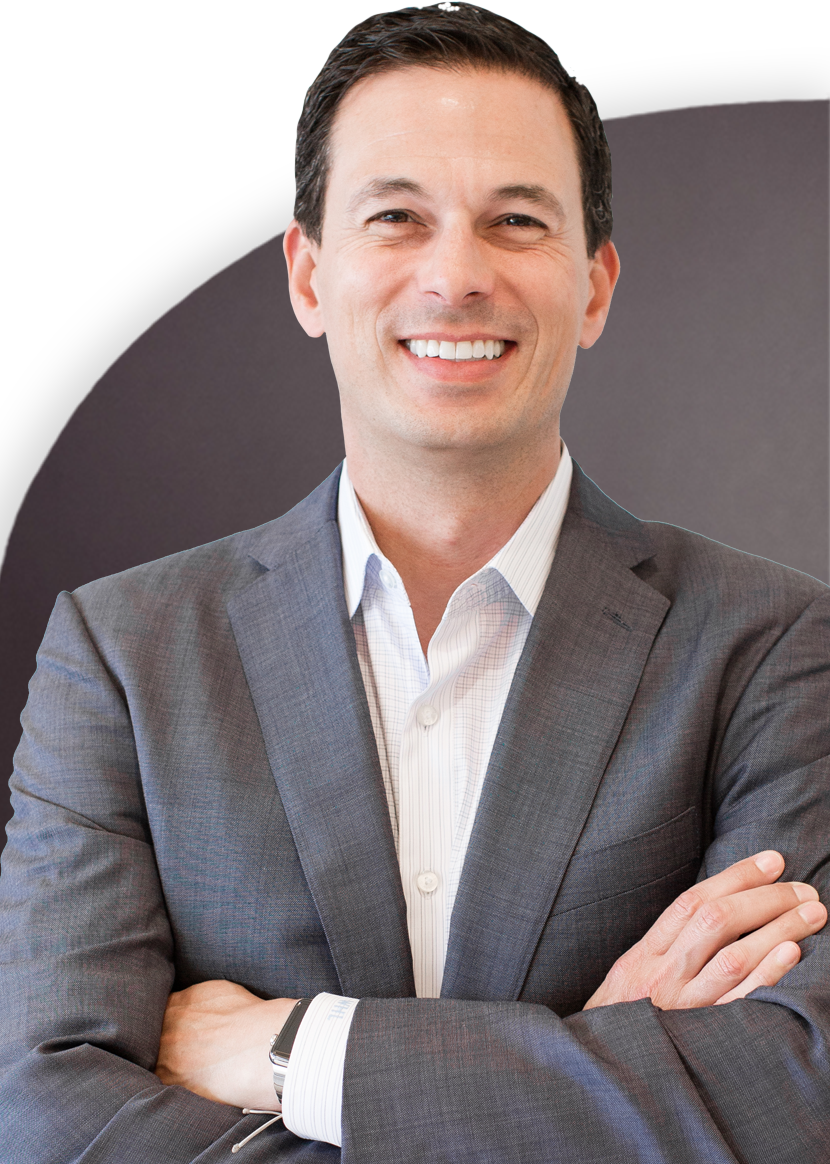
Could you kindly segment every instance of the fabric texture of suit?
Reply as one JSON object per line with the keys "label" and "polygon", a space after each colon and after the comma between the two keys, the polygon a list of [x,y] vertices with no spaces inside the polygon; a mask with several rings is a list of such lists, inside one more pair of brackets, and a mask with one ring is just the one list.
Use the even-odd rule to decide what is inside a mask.
{"label": "fabric texture of suit", "polygon": [[[342,1156],[345,1162],[710,1162],[826,1162],[830,1140],[830,940],[822,933],[803,943],[803,961],[776,986],[724,1007],[662,1013],[647,1000],[580,1012],[612,963],[685,887],[758,850],[775,846],[787,860],[787,878],[811,881],[828,898],[830,830],[830,591],[815,580],[667,525],[640,522],[610,501],[577,469],[553,569],[516,673],[494,747],[453,914],[441,1000],[415,1000],[404,903],[375,744],[344,598],[336,514],[337,472],[289,514],[265,526],[104,579],[59,598],[38,658],[12,783],[15,809],[2,869],[0,1159],[44,1164],[220,1161],[260,1119],[161,1084],[152,1073],[167,994],[198,981],[225,977],[267,998],[329,992],[359,997],[345,1062]],[[298,1139],[277,1125],[242,1150],[247,1161],[334,1159],[339,1149]]]}

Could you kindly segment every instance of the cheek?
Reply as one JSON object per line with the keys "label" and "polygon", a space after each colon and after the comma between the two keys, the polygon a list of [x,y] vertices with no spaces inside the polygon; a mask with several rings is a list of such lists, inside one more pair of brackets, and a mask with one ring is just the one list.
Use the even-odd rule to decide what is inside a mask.
{"label": "cheek", "polygon": [[561,288],[557,303],[552,305],[547,317],[549,326],[551,343],[556,347],[556,354],[559,359],[573,360],[582,330],[586,299],[579,281],[575,280],[565,287]]}
{"label": "cheek", "polygon": [[537,262],[529,264],[524,256],[521,261],[506,261],[501,272],[502,284],[510,301],[521,306],[534,319],[541,346],[559,341],[579,331],[588,297],[587,292],[588,281],[586,275],[569,255],[542,256]]}
{"label": "cheek", "polygon": [[323,292],[327,318],[331,316],[331,328],[343,334],[365,337],[377,334],[379,323],[383,314],[390,311],[399,299],[401,288],[400,272],[392,262],[380,263],[362,263],[353,261],[327,273]]}

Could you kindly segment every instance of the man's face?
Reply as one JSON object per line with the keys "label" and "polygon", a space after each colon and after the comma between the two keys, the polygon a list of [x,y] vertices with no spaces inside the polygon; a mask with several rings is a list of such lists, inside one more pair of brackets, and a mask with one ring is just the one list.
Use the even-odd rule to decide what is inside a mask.
{"label": "man's face", "polygon": [[335,121],[321,246],[308,242],[295,226],[286,235],[293,301],[300,321],[311,335],[326,334],[341,395],[346,438],[359,433],[363,446],[392,441],[434,449],[481,450],[554,438],[578,345],[590,346],[601,332],[617,271],[616,254],[610,244],[587,258],[578,163],[572,131],[556,95],[538,83],[515,74],[477,70],[452,71],[418,67],[368,77],[346,95]]}

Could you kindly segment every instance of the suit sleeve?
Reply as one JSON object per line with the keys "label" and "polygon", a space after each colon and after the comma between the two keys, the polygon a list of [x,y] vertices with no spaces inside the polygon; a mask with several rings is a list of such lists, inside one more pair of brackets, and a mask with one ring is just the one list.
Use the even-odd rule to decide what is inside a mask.
{"label": "suit sleeve", "polygon": [[[146,818],[133,731],[123,694],[102,660],[70,595],[60,596],[38,657],[11,784],[14,811],[2,860],[0,904],[0,1160],[36,1164],[128,1164],[204,1162],[231,1159],[231,1144],[252,1132],[263,1119],[162,1084],[153,1073],[165,1005],[174,980],[174,946]],[[335,1148],[301,1141],[277,1125],[242,1150],[246,1161],[338,1158]]]}
{"label": "suit sleeve", "polygon": [[[827,1161],[830,1136],[830,939],[827,929],[802,943],[802,961],[780,983],[725,1006],[663,1012],[645,1000],[589,1010],[561,1020],[545,1007],[520,1003],[441,1000],[362,1000],[355,1013],[347,1049],[343,1102],[343,1164],[394,1159],[401,1164],[571,1162],[659,1164],[820,1164]],[[714,832],[700,875],[705,877],[760,849],[777,847],[787,859],[787,878],[810,881],[830,902],[830,723],[830,596],[824,594],[811,604],[769,652],[748,683],[728,723],[711,768]]]}

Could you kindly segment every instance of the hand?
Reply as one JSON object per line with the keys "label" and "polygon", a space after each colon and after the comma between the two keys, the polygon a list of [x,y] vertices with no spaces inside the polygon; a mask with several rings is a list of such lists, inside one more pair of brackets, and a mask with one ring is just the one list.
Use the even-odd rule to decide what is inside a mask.
{"label": "hand", "polygon": [[776,984],[801,958],[797,942],[824,927],[828,915],[814,888],[806,884],[775,882],[785,868],[782,856],[769,850],[739,862],[685,891],[667,908],[641,940],[619,958],[583,1009],[649,997],[657,1008],[670,1010],[721,1004],[742,998],[759,986]]}
{"label": "hand", "polygon": [[241,986],[225,981],[206,981],[170,995],[165,1012],[155,1073],[166,1084],[177,1084],[203,1097],[234,1106],[279,1111],[268,1054],[271,1037],[281,1029],[296,1001],[291,999],[261,1000]]}

